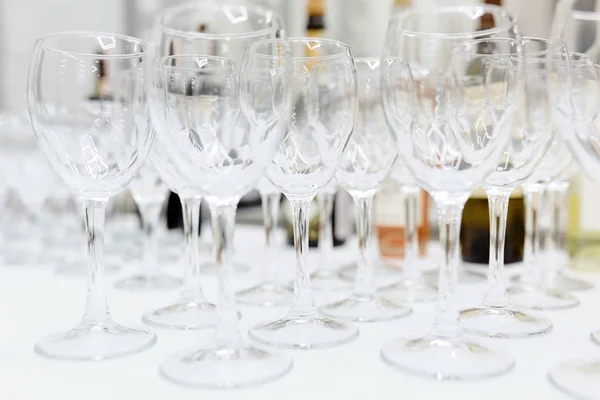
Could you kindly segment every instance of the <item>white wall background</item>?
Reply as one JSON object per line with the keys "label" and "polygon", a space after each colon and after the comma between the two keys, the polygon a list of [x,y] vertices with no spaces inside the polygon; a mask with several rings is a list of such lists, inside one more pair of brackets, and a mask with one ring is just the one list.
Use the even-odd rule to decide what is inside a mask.
{"label": "white wall background", "polygon": [[[25,107],[25,90],[30,52],[37,37],[46,33],[61,30],[96,30],[145,35],[158,11],[169,4],[180,3],[187,0],[0,0],[0,107],[17,108]],[[376,56],[382,45],[393,0],[326,0],[328,9],[327,18],[328,36],[348,42],[353,48],[355,56]],[[524,34],[534,36],[547,36],[549,32],[555,0],[505,0],[506,6],[519,18]],[[306,18],[306,0],[249,0],[278,9],[286,17],[288,36],[303,35]],[[413,5],[427,7],[434,3],[445,5],[476,2],[480,0],[414,0]]]}

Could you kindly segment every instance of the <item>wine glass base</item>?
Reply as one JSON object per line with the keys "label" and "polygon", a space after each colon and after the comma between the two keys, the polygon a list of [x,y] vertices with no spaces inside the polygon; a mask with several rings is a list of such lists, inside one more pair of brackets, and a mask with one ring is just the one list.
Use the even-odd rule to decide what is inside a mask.
{"label": "wine glass base", "polygon": [[362,322],[378,322],[398,319],[411,315],[412,309],[395,302],[382,297],[370,296],[361,296],[353,295],[352,297],[318,308],[323,315],[333,318],[347,321]]}
{"label": "wine glass base", "polygon": [[287,355],[273,353],[242,342],[238,346],[226,347],[215,346],[174,356],[163,362],[160,367],[161,374],[166,378],[180,385],[210,388],[239,388],[268,382],[280,378],[290,371],[293,365],[293,359]]}
{"label": "wine glass base", "polygon": [[478,307],[465,310],[460,313],[460,318],[461,324],[467,333],[475,335],[493,338],[522,338],[542,335],[552,331],[553,324],[549,319],[529,314],[509,308],[493,307]]}
{"label": "wine glass base", "polygon": [[340,271],[328,269],[318,269],[310,275],[311,284],[311,288],[316,291],[351,291],[353,287],[353,283],[340,277]]}
{"label": "wine glass base", "polygon": [[[54,272],[59,275],[71,276],[80,277],[85,277],[88,273],[88,268],[85,260],[81,260],[70,263],[64,264],[62,266],[55,268]],[[105,260],[104,265],[104,273],[108,275],[117,274],[120,270],[119,263],[111,260]]]}
{"label": "wine glass base", "polygon": [[584,291],[593,289],[593,285],[591,282],[581,279],[574,278],[562,272],[557,274],[549,279],[547,279],[544,283],[547,288],[570,292],[573,291]]}
{"label": "wine glass base", "polygon": [[252,340],[258,343],[284,349],[310,349],[327,348],[342,345],[350,342],[356,339],[359,334],[358,328],[354,325],[320,316],[321,315],[315,314],[304,316],[299,316],[289,315],[282,319],[269,323],[256,326],[248,331],[248,337]]}
{"label": "wine glass base", "polygon": [[206,301],[199,302],[182,299],[175,304],[156,310],[144,314],[142,318],[143,322],[149,325],[161,328],[183,330],[215,328],[217,320],[217,307],[213,304]]}
{"label": "wine glass base", "polygon": [[403,280],[393,284],[379,289],[378,293],[393,301],[413,303],[411,302],[427,302],[436,300],[438,294],[436,288],[432,285],[425,282],[420,283],[415,281],[407,280]]}
{"label": "wine glass base", "polygon": [[[396,280],[401,272],[401,270],[392,267],[388,265],[380,259],[373,260],[374,273],[377,280],[388,280],[396,278]],[[341,267],[338,274],[341,278],[347,281],[354,282],[356,274],[357,268],[357,263],[352,263]]]}
{"label": "wine glass base", "polygon": [[111,321],[105,321],[97,323],[83,323],[71,330],[63,333],[44,337],[35,344],[35,352],[46,357],[58,359],[88,361],[96,361],[121,357],[141,352],[153,346],[157,342],[157,337],[153,332],[128,328]]}
{"label": "wine glass base", "polygon": [[115,288],[125,290],[163,290],[176,288],[182,286],[182,282],[179,278],[172,277],[166,274],[158,273],[156,274],[137,274],[120,280],[115,283]]}
{"label": "wine glass base", "polygon": [[397,339],[384,345],[381,351],[382,359],[392,366],[412,374],[424,376],[440,380],[477,380],[502,375],[512,369],[514,365],[514,359],[509,353],[484,347],[469,338],[446,338],[429,335],[422,338],[411,340]]}
{"label": "wine glass base", "polygon": [[[474,267],[466,268],[462,267],[458,269],[458,274],[457,280],[459,284],[472,284],[485,282],[487,279],[487,275],[486,277],[487,270],[480,271]],[[435,270],[435,271],[424,272],[423,276],[427,283],[436,287],[438,283],[439,277],[439,271]]]}
{"label": "wine glass base", "polygon": [[288,286],[278,284],[262,283],[250,288],[237,292],[235,296],[237,302],[243,304],[268,307],[286,305],[290,304],[293,298],[293,289]]}
{"label": "wine glass base", "polygon": [[549,371],[549,380],[560,390],[569,395],[580,399],[591,400],[596,400],[600,398],[600,360],[593,361],[575,360],[559,363]]}
{"label": "wine glass base", "polygon": [[599,345],[600,345],[600,329],[596,330],[597,331],[592,332],[591,337],[594,342]]}
{"label": "wine glass base", "polygon": [[[202,274],[217,274],[218,270],[217,264],[210,262],[201,265],[200,270]],[[250,270],[249,266],[235,262],[232,265],[234,273],[243,274],[249,272]]]}
{"label": "wine glass base", "polygon": [[528,309],[541,310],[554,310],[567,309],[577,307],[580,303],[578,298],[566,292],[550,289],[544,289],[531,286],[512,286],[507,292],[511,302],[515,307]]}

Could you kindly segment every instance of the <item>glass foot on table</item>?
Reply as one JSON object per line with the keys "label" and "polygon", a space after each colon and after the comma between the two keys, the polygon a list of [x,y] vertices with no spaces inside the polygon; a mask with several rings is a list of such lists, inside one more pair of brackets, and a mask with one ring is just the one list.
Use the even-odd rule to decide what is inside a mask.
{"label": "glass foot on table", "polygon": [[510,287],[507,292],[511,302],[515,307],[528,309],[541,310],[554,310],[567,309],[577,307],[580,303],[578,298],[566,292],[552,289],[548,289],[531,286],[523,286],[519,285]]}
{"label": "glass foot on table", "polygon": [[593,284],[591,282],[581,279],[571,277],[568,275],[563,273],[559,273],[552,277],[551,277],[544,282],[545,287],[552,289],[569,292],[574,291],[582,291],[589,290],[593,288]]}
{"label": "glass foot on table", "polygon": [[[202,274],[216,274],[218,269],[215,263],[210,262],[201,265],[200,270]],[[238,263],[236,262],[232,264],[234,273],[244,274],[250,271],[250,267],[244,264]]]}
{"label": "glass foot on table", "polygon": [[107,321],[99,323],[83,323],[69,331],[62,333],[45,337],[36,343],[34,348],[37,353],[50,358],[69,360],[96,361],[121,357],[137,353],[152,347],[157,341],[156,335],[150,331],[133,329],[122,326],[112,321]]}
{"label": "glass foot on table", "polygon": [[172,357],[163,362],[160,367],[161,374],[168,379],[181,385],[211,388],[236,388],[260,384],[280,378],[290,371],[293,365],[292,359],[289,355],[275,353],[255,347],[246,343],[240,343],[239,345],[230,347],[222,347],[216,346],[180,354]]}
{"label": "glass foot on table", "polygon": [[285,285],[267,283],[263,283],[237,292],[235,296],[238,303],[251,305],[268,307],[275,306],[287,305],[291,303],[293,296],[293,288]]}
{"label": "glass foot on table", "polygon": [[192,329],[206,329],[215,327],[217,320],[217,307],[213,304],[206,301],[196,302],[198,301],[190,301],[181,299],[178,303],[156,310],[144,314],[142,318],[143,322],[149,325],[161,328],[185,330]]}
{"label": "glass foot on table", "polygon": [[315,314],[308,316],[298,316],[290,315],[282,319],[269,323],[256,326],[250,329],[248,333],[249,339],[258,343],[275,347],[287,349],[310,349],[327,348],[342,345],[350,342],[356,339],[359,334],[358,328],[352,324],[334,320]]}
{"label": "glass foot on table", "polygon": [[[398,278],[401,273],[401,269],[390,266],[381,260],[378,259],[373,261],[374,274],[376,281],[389,281],[394,278],[398,279]],[[339,276],[347,281],[354,282],[356,274],[357,267],[357,263],[352,263],[342,267],[339,271]]]}
{"label": "glass foot on table", "polygon": [[163,290],[181,287],[182,281],[179,279],[166,274],[159,273],[157,274],[136,274],[118,281],[114,284],[117,289],[128,290]]}
{"label": "glass foot on table", "polygon": [[382,297],[372,296],[356,296],[356,295],[344,300],[320,307],[319,310],[322,314],[332,318],[348,321],[361,322],[378,322],[398,319],[411,315],[412,309],[401,304]]}
{"label": "glass foot on table", "polygon": [[379,294],[393,301],[405,303],[435,301],[437,298],[438,293],[436,287],[424,281],[421,283],[410,280],[403,280],[401,281],[377,290]]}
{"label": "glass foot on table", "polygon": [[[457,280],[459,284],[468,284],[481,283],[487,281],[487,269],[483,268],[480,272],[479,267],[475,267],[463,268],[465,267],[458,269],[458,276]],[[427,283],[436,287],[438,283],[439,277],[439,271],[435,270],[433,271],[423,272],[423,277]]]}
{"label": "glass foot on table", "polygon": [[579,399],[592,400],[596,400],[600,399],[600,359],[595,361],[575,360],[567,361],[559,364],[552,368],[549,373],[549,380],[560,390],[569,395]]}
{"label": "glass foot on table", "polygon": [[474,380],[497,376],[506,373],[514,367],[514,359],[510,354],[504,351],[487,348],[468,338],[446,338],[429,335],[422,338],[411,340],[397,339],[388,343],[382,348],[381,353],[383,360],[392,366],[407,372],[440,380]]}
{"label": "glass foot on table", "polygon": [[467,333],[482,336],[493,338],[523,338],[542,335],[551,331],[553,326],[552,322],[546,318],[529,314],[516,310],[508,308],[494,307],[486,307],[485,306],[465,310],[460,313],[460,318],[461,324]]}
{"label": "glass foot on table", "polygon": [[342,278],[339,270],[323,269],[318,269],[310,275],[311,284],[311,288],[316,291],[349,291],[354,287],[352,282]]}
{"label": "glass foot on table", "polygon": [[599,345],[600,345],[600,329],[596,330],[597,331],[592,332],[591,337],[594,342]]}

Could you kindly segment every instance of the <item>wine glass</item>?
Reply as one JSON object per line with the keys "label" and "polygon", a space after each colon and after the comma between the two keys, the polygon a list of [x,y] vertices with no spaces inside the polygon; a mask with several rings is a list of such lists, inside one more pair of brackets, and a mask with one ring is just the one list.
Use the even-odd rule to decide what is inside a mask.
{"label": "wine glass", "polygon": [[[547,39],[523,38],[522,43],[509,39],[481,39],[462,43],[454,48],[451,69],[452,77],[461,91],[450,95],[447,113],[451,124],[461,124],[465,108],[468,118],[475,96],[470,96],[471,91],[478,90],[484,85],[484,105],[491,112],[504,108],[507,101],[506,95],[511,86],[518,86],[513,115],[504,128],[511,139],[496,168],[483,182],[488,196],[490,219],[490,259],[487,291],[480,305],[460,312],[462,326],[471,333],[484,336],[508,338],[533,336],[547,333],[553,326],[549,319],[526,313],[511,306],[506,291],[504,271],[504,247],[509,199],[514,189],[528,179],[539,164],[553,141],[555,128],[554,110],[560,96],[566,96],[565,85],[556,84],[552,81],[555,77],[562,83],[566,74],[564,69],[555,67],[554,63],[565,65],[567,55],[562,41],[551,45]],[[464,71],[465,64],[473,67]],[[477,112],[470,114],[480,119]],[[474,126],[480,121],[470,121]],[[501,78],[508,74],[508,80]]]}
{"label": "wine glass", "polygon": [[[30,65],[28,85],[28,104],[33,128],[40,145],[55,172],[62,178],[71,190],[84,203],[88,254],[88,290],[85,311],[81,322],[74,328],[64,333],[45,337],[35,344],[35,352],[51,358],[82,360],[98,360],[117,357],[139,352],[152,346],[156,341],[156,335],[150,331],[127,328],[113,321],[108,309],[105,290],[103,260],[104,215],[108,199],[124,189],[133,178],[146,158],[154,138],[154,132],[148,123],[149,119],[144,87],[147,60],[151,57],[148,46],[140,40],[127,36],[110,33],[84,32],[62,32],[46,35],[37,40]],[[106,75],[103,97],[90,96],[95,81],[100,73],[101,68]]]}
{"label": "wine glass", "polygon": [[280,283],[278,277],[278,267],[274,262],[273,246],[275,243],[275,233],[279,217],[279,212],[281,196],[280,190],[263,177],[259,182],[257,186],[261,196],[261,200],[264,223],[266,245],[264,263],[259,283],[249,288],[240,291],[236,293],[236,298],[239,303],[263,306],[275,306],[284,305],[290,303],[293,296],[293,291],[289,286]]}
{"label": "wine glass", "polygon": [[[270,11],[257,6],[231,2],[196,1],[169,8],[163,13],[157,26],[157,36],[161,56],[188,54],[199,54],[221,56],[231,59],[239,66],[245,47],[256,40],[267,39],[280,34],[283,25],[280,19]],[[188,245],[188,262],[186,266],[183,291],[176,303],[144,315],[144,321],[150,324],[178,329],[206,328],[214,326],[216,319],[216,311],[214,305],[206,301],[201,284],[201,270],[213,267],[200,264],[198,237],[202,191],[188,182],[179,172],[175,165],[178,160],[172,160],[168,154],[157,154],[160,175],[170,188],[181,197],[184,217],[184,231]],[[161,122],[154,120],[157,129],[168,131],[170,126],[160,126]],[[248,123],[241,117],[237,122],[242,125]],[[159,150],[164,153],[164,149]]]}
{"label": "wine glass", "polygon": [[353,133],[344,151],[336,177],[339,184],[350,193],[354,201],[359,250],[358,263],[354,290],[351,296],[340,301],[320,307],[320,311],[329,317],[360,322],[372,322],[390,320],[405,317],[411,313],[411,309],[401,304],[376,295],[372,254],[369,248],[371,244],[373,199],[388,175],[397,157],[397,152],[393,137],[386,122],[381,99],[381,60],[373,58],[355,58],[358,90],[358,111],[356,123]]}
{"label": "wine glass", "polygon": [[[357,95],[356,72],[349,46],[334,40],[306,38],[295,38],[274,43],[262,41],[248,47],[246,61],[242,68],[241,83],[242,108],[247,115],[253,129],[262,130],[281,126],[286,131],[286,135],[266,173],[266,177],[283,192],[290,202],[294,214],[293,223],[296,257],[296,278],[293,304],[287,315],[279,320],[254,326],[249,331],[249,338],[256,342],[283,348],[311,349],[329,347],[349,342],[358,336],[358,329],[353,325],[327,318],[318,312],[313,298],[307,264],[308,238],[308,211],[314,196],[332,180],[342,159],[342,154],[354,127]],[[270,91],[264,82],[273,73],[286,73],[286,93],[291,99],[291,111],[288,116],[269,95]]]}
{"label": "wine glass", "polygon": [[[231,243],[235,222],[235,212],[240,198],[255,187],[271,160],[283,136],[283,130],[259,131],[238,123],[239,114],[238,70],[233,61],[220,57],[197,55],[179,55],[161,58],[158,81],[161,89],[154,113],[161,126],[170,126],[168,130],[159,129],[157,144],[163,146],[173,166],[186,183],[203,195],[209,205],[214,236],[214,259],[219,268],[219,296],[218,316],[215,337],[207,347],[173,356],[161,364],[161,373],[171,380],[185,385],[219,387],[236,387],[260,383],[278,378],[291,369],[292,361],[289,356],[275,354],[246,343],[239,328],[231,275],[232,271]],[[282,87],[282,76],[272,76],[274,85],[268,86],[274,91]]]}
{"label": "wine glass", "polygon": [[168,289],[180,286],[180,280],[160,271],[158,259],[158,226],[161,210],[167,195],[167,186],[162,181],[152,163],[153,159],[149,158],[131,182],[129,188],[134,200],[138,207],[142,222],[142,230],[144,234],[143,255],[140,263],[139,272],[116,282],[115,287],[119,289]]}
{"label": "wine glass", "polygon": [[[583,52],[588,58],[590,62],[580,63],[573,63],[570,67],[572,98],[559,104],[559,114],[570,129],[561,129],[559,133],[583,171],[597,181],[600,170],[600,158],[598,150],[599,129],[598,118],[600,107],[599,97],[600,93],[600,48],[597,35],[592,38],[584,38],[584,30],[595,32],[600,24],[600,12],[582,11],[580,2],[572,0],[563,0],[557,6],[553,29],[553,35],[564,38],[570,49]],[[552,368],[549,373],[550,380],[561,390],[579,398],[592,399],[596,398],[600,392],[600,361],[597,357],[595,360],[581,359],[563,362]],[[590,334],[595,343],[600,344],[600,331],[596,330]]]}
{"label": "wine glass", "polygon": [[[440,241],[443,251],[439,274],[437,310],[433,327],[425,337],[413,339],[397,339],[384,345],[381,352],[383,359],[391,365],[411,373],[442,379],[478,379],[505,373],[513,367],[515,359],[507,352],[486,347],[464,335],[454,297],[457,287],[457,268],[460,262],[459,239],[462,210],[472,190],[481,185],[495,169],[510,140],[510,135],[505,128],[511,120],[515,91],[508,74],[501,74],[499,83],[504,87],[504,100],[491,116],[483,83],[468,92],[452,76],[456,55],[450,51],[463,41],[490,38],[521,40],[515,22],[505,9],[499,7],[473,5],[408,11],[392,19],[388,27],[384,51],[385,57],[396,57],[406,62],[405,71],[392,82],[384,86],[384,109],[398,145],[399,155],[419,185],[427,191],[436,202],[440,228]],[[454,121],[450,117],[456,101],[462,99],[480,107],[463,111],[462,118]],[[473,31],[480,18],[490,16],[495,20],[495,28]],[[452,24],[432,24],[431,21],[453,21]]]}
{"label": "wine glass", "polygon": [[[562,138],[563,131],[569,131],[573,129],[571,121],[560,111],[556,116],[556,130],[560,137],[556,137],[549,150],[540,164],[523,185],[526,217],[525,222],[524,269],[522,274],[513,280],[517,283],[509,289],[509,295],[512,303],[521,307],[539,310],[553,310],[573,308],[580,304],[580,299],[552,283],[554,273],[560,265],[560,259],[553,258],[551,251],[554,247],[550,223],[552,198],[548,196],[553,180],[560,179],[569,167],[572,158],[571,153]],[[588,60],[574,56],[574,62],[569,62],[569,68],[567,74],[568,82],[573,81],[577,71],[588,65]]]}

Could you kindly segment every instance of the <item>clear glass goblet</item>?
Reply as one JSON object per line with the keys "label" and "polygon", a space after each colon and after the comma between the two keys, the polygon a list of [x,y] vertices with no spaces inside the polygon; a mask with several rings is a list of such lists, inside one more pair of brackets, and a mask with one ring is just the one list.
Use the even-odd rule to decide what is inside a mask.
{"label": "clear glass goblet", "polygon": [[[81,322],[74,328],[64,333],[48,336],[35,343],[35,351],[47,357],[77,360],[100,360],[133,354],[151,347],[156,341],[156,335],[149,331],[125,327],[114,322],[108,310],[105,290],[103,256],[104,217],[107,200],[124,189],[134,177],[146,158],[154,138],[154,132],[148,123],[149,119],[145,95],[146,62],[152,55],[146,44],[135,38],[111,33],[81,32],[63,32],[44,36],[36,42],[30,66],[28,86],[28,103],[33,127],[40,145],[54,170],[84,205],[88,255],[88,290],[85,311]],[[105,72],[102,97],[92,96],[92,88],[101,73]]]}
{"label": "clear glass goblet", "polygon": [[[161,373],[170,380],[185,385],[212,387],[240,387],[277,379],[292,368],[292,360],[289,356],[276,354],[247,343],[243,337],[239,326],[232,281],[232,245],[229,240],[233,237],[236,209],[240,198],[255,187],[271,160],[283,136],[283,130],[261,131],[247,128],[247,124],[237,120],[246,118],[239,113],[238,69],[232,61],[224,58],[198,55],[181,55],[162,58],[158,69],[160,90],[156,108],[152,110],[162,126],[169,126],[168,130],[158,129],[158,145],[163,146],[173,166],[185,182],[202,194],[210,209],[214,239],[214,259],[219,268],[218,315],[214,340],[207,346],[170,357],[161,364]],[[273,84],[268,86],[272,91],[283,88],[281,76],[270,76]]]}
{"label": "clear glass goblet", "polygon": [[[524,312],[512,306],[507,295],[504,271],[504,247],[509,199],[514,189],[528,179],[545,155],[553,140],[555,129],[554,116],[557,97],[568,95],[564,85],[553,84],[552,79],[556,78],[562,83],[565,79],[566,72],[552,63],[564,64],[568,57],[563,43],[550,44],[548,40],[535,38],[525,38],[521,41],[509,39],[481,39],[462,43],[454,49],[450,75],[460,92],[452,93],[447,109],[448,117],[452,124],[460,124],[465,112],[479,119],[482,115],[469,109],[480,108],[474,93],[484,85],[484,106],[491,112],[505,107],[512,86],[518,86],[514,100],[512,118],[504,127],[511,139],[495,170],[486,178],[483,185],[488,195],[490,219],[490,259],[487,291],[480,305],[460,312],[461,324],[468,332],[478,335],[503,338],[528,337],[547,333],[552,329],[552,323],[549,319]],[[474,66],[474,70],[464,70],[464,65]],[[501,78],[505,74],[511,76],[508,81]],[[468,121],[475,126],[479,121]],[[492,113],[485,116],[493,119]]]}
{"label": "clear glass goblet", "polygon": [[142,222],[142,230],[145,236],[140,264],[138,273],[115,282],[115,288],[132,290],[141,289],[166,289],[175,288],[181,286],[181,281],[161,271],[158,259],[158,226],[161,211],[167,195],[167,187],[162,181],[152,163],[152,159],[149,158],[131,182],[129,188],[140,213]]}
{"label": "clear glass goblet", "polygon": [[[523,186],[526,216],[525,221],[524,268],[522,275],[514,278],[515,284],[509,290],[510,299],[515,304],[525,308],[540,310],[553,310],[573,308],[580,304],[580,300],[562,287],[557,286],[553,278],[557,277],[560,270],[561,258],[554,258],[553,251],[556,247],[553,237],[553,223],[551,223],[553,200],[550,191],[555,180],[561,180],[570,166],[573,157],[570,150],[562,137],[565,131],[569,131],[574,128],[569,116],[564,111],[567,96],[562,96],[563,100],[557,103],[561,112],[556,113],[555,123],[557,135],[545,156],[534,172]],[[564,67],[569,82],[577,82],[576,78],[584,72],[590,64],[590,60],[569,53],[569,64]]]}
{"label": "clear glass goblet", "polygon": [[[356,72],[349,46],[333,40],[305,38],[295,38],[274,43],[262,41],[247,47],[246,62],[242,68],[242,108],[247,115],[253,128],[259,130],[270,130],[274,126],[285,131],[285,138],[278,148],[273,161],[266,172],[266,176],[288,198],[294,214],[293,223],[296,258],[296,277],[292,307],[286,316],[275,321],[257,325],[249,330],[249,338],[256,342],[282,348],[310,349],[330,347],[350,342],[358,336],[358,329],[353,325],[325,317],[318,311],[314,301],[307,264],[308,240],[308,211],[314,196],[332,180],[341,161],[342,154],[354,127],[357,96]],[[285,93],[291,103],[290,108],[282,110],[270,95],[270,91],[263,89],[273,73],[286,75]]]}
{"label": "clear glass goblet", "polygon": [[[161,16],[155,33],[158,39],[159,52],[161,56],[192,54],[199,54],[225,57],[232,60],[239,66],[246,46],[254,41],[271,38],[276,35],[280,35],[283,25],[280,19],[270,11],[254,5],[247,5],[237,2],[217,2],[205,0],[191,2],[169,8]],[[188,181],[176,167],[179,160],[173,159],[167,154],[162,154],[159,157],[159,174],[172,191],[178,194],[182,201],[184,218],[184,232],[188,246],[188,261],[185,272],[183,292],[176,303],[144,315],[145,323],[177,329],[212,328],[216,322],[216,310],[214,305],[206,301],[202,288],[201,281],[202,271],[220,271],[212,264],[203,264],[200,260],[198,236],[202,190]],[[159,118],[154,121],[157,130],[168,132],[172,127],[163,125]],[[232,242],[234,238],[229,238],[227,242]],[[240,124],[246,123],[240,119]],[[164,153],[166,149],[159,149]]]}
{"label": "clear glass goblet", "polygon": [[[510,140],[510,135],[504,128],[511,118],[515,86],[510,84],[510,74],[501,74],[498,84],[504,87],[505,101],[491,112],[483,83],[479,83],[479,88],[467,93],[457,80],[452,79],[452,66],[456,56],[451,50],[463,41],[487,38],[520,38],[515,22],[502,7],[473,5],[469,6],[443,7],[425,10],[413,9],[397,16],[389,23],[384,49],[384,57],[396,57],[399,62],[406,61],[405,72],[383,87],[384,109],[396,139],[399,155],[419,186],[427,190],[436,203],[439,222],[440,241],[443,253],[439,271],[438,300],[434,324],[428,335],[414,339],[397,339],[384,345],[381,352],[382,358],[390,365],[408,372],[437,379],[455,379],[460,380],[479,379],[506,373],[514,366],[514,359],[509,353],[482,345],[464,334],[455,300],[457,288],[457,269],[460,263],[459,234],[463,207],[472,191],[481,184],[495,169]],[[454,100],[472,98],[468,104],[482,107],[464,109],[462,118],[452,123],[448,117]],[[492,29],[475,30],[485,16],[495,19],[496,26]],[[432,24],[431,21],[453,21],[453,24]]]}
{"label": "clear glass goblet", "polygon": [[240,291],[236,293],[236,298],[239,303],[262,306],[277,306],[289,304],[293,297],[293,290],[289,285],[281,284],[279,276],[279,266],[275,264],[273,249],[275,242],[275,234],[278,224],[281,192],[264,177],[259,182],[257,186],[261,196],[261,200],[264,223],[266,248],[264,262],[259,283],[249,288]]}
{"label": "clear glass goblet", "polygon": [[408,316],[411,312],[411,308],[376,294],[372,253],[369,248],[371,244],[373,199],[390,172],[397,156],[397,152],[393,137],[387,124],[383,111],[381,91],[381,60],[373,58],[355,59],[358,90],[358,113],[353,133],[344,151],[336,177],[337,181],[354,199],[359,250],[358,265],[355,282],[355,287],[351,296],[340,301],[319,307],[320,312],[329,317],[360,322],[373,322],[391,320]]}

